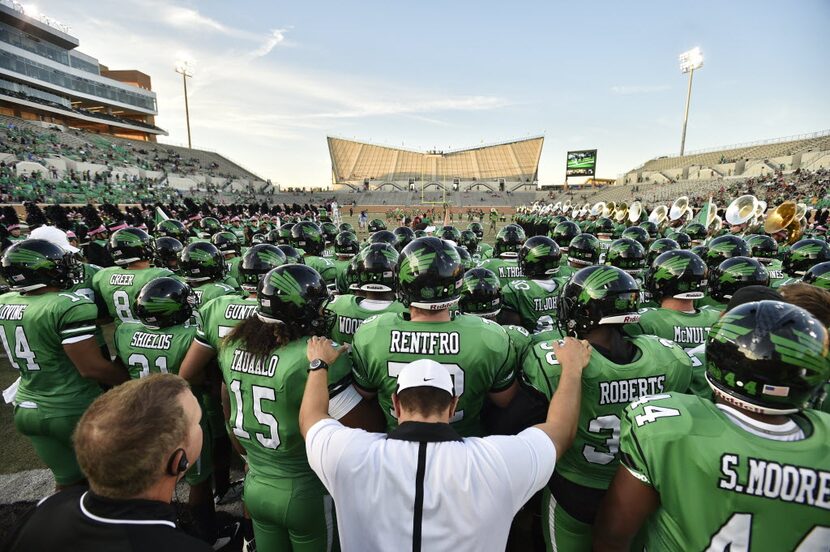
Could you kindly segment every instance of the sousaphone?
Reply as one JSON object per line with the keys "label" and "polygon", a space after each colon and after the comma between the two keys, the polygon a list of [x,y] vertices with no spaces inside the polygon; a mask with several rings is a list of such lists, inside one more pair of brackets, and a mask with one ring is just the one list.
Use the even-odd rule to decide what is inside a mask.
{"label": "sousaphone", "polygon": [[602,216],[603,212],[605,211],[607,206],[605,202],[600,201],[589,207],[589,212],[591,216]]}
{"label": "sousaphone", "polygon": [[792,244],[798,241],[801,237],[803,233],[803,228],[798,217],[798,207],[794,201],[786,201],[769,213],[766,218],[764,225],[764,229],[767,234],[775,234],[785,230],[786,232],[786,244]]}
{"label": "sousaphone", "polygon": [[659,205],[653,209],[648,218],[648,220],[658,225],[662,225],[666,220],[668,215],[668,208],[664,205]]}
{"label": "sousaphone", "polygon": [[635,224],[639,223],[643,210],[641,202],[635,201],[628,207],[628,219],[630,223]]}
{"label": "sousaphone", "polygon": [[727,209],[725,217],[727,223],[733,226],[741,225],[751,221],[755,217],[758,210],[758,201],[755,196],[749,194],[739,197],[731,202]]}
{"label": "sousaphone", "polygon": [[687,214],[689,206],[689,200],[687,196],[682,196],[677,198],[670,209],[668,215],[669,221],[676,221],[683,217],[683,216]]}
{"label": "sousaphone", "polygon": [[616,208],[613,214],[614,221],[618,223],[622,223],[628,216],[629,208],[626,203],[622,202]]}

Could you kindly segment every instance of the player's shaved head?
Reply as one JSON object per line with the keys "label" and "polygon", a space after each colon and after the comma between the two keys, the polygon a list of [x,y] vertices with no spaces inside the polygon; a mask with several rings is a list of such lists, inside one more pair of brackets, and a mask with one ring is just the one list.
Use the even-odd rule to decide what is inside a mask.
{"label": "player's shaved head", "polygon": [[136,497],[149,488],[164,474],[171,455],[186,441],[189,422],[184,406],[185,393],[191,394],[186,380],[170,374],[157,374],[127,382],[98,397],[89,407],[80,420],[74,434],[74,443],[79,464],[95,494],[115,499],[124,499]]}

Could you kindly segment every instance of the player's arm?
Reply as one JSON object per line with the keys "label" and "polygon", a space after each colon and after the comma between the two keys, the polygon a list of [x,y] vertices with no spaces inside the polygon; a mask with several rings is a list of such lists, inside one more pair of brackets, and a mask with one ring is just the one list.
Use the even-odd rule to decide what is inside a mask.
{"label": "player's arm", "polygon": [[216,352],[213,348],[197,339],[194,339],[189,348],[186,354],[179,370],[179,376],[186,380],[192,384],[198,384],[203,383],[206,377],[206,368],[216,356]]}
{"label": "player's arm", "polygon": [[[220,392],[220,397],[223,414],[226,424],[230,419],[230,397],[226,385],[222,382]],[[247,453],[244,447],[233,432],[229,430],[227,433],[234,449],[240,456],[245,457]]]}
{"label": "player's arm", "polygon": [[522,326],[522,320],[520,316],[516,311],[509,307],[505,305],[499,314],[498,319],[499,323],[503,325],[509,325]]}
{"label": "player's arm", "polygon": [[126,370],[114,364],[108,359],[103,356],[94,336],[91,334],[78,341],[63,342],[63,350],[82,376],[106,385],[115,386],[128,380],[129,376]]}
{"label": "player's arm", "polygon": [[632,540],[650,515],[660,506],[659,494],[650,486],[637,479],[624,465],[620,465],[609,489],[602,501],[593,529],[593,550],[597,552],[606,552],[627,551]]}
{"label": "player's arm", "polygon": [[354,375],[353,387],[366,401],[371,401],[377,398],[377,390],[368,388],[368,383],[367,368],[366,363],[361,354],[361,347],[358,341],[358,336],[361,336],[361,329],[365,326],[361,326],[355,334],[351,346],[353,364],[353,377]]}
{"label": "player's arm", "polygon": [[516,395],[518,388],[518,384],[516,380],[517,364],[516,352],[510,341],[506,331],[502,330],[506,338],[507,348],[507,355],[505,356],[503,364],[496,375],[496,379],[488,394],[489,400],[499,408],[506,408]]}
{"label": "player's arm", "polygon": [[552,342],[553,350],[561,367],[561,373],[556,391],[552,397],[545,422],[535,426],[545,432],[554,443],[558,460],[570,448],[576,433],[579,417],[582,389],[582,371],[589,362],[591,353],[591,345],[586,341],[581,341],[567,337],[562,340]]}

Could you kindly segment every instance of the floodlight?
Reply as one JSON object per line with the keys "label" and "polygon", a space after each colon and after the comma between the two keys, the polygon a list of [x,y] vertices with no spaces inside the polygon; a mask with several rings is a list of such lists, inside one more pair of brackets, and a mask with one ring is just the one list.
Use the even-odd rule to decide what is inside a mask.
{"label": "floodlight", "polygon": [[704,61],[702,51],[698,46],[681,54],[679,57],[681,72],[686,73],[698,69],[702,66]]}

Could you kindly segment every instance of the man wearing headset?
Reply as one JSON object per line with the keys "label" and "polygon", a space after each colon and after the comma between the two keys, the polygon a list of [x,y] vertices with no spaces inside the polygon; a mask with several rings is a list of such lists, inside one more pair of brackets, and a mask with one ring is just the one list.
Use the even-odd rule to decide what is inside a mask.
{"label": "man wearing headset", "polygon": [[97,398],[84,413],[75,431],[74,442],[79,464],[89,483],[89,487],[71,487],[41,501],[8,542],[8,550],[48,552],[62,550],[102,551],[107,550],[152,550],[156,552],[205,552],[213,549],[209,545],[176,529],[176,511],[171,503],[176,485],[201,450],[200,406],[184,380],[171,374],[156,374],[122,384]]}

